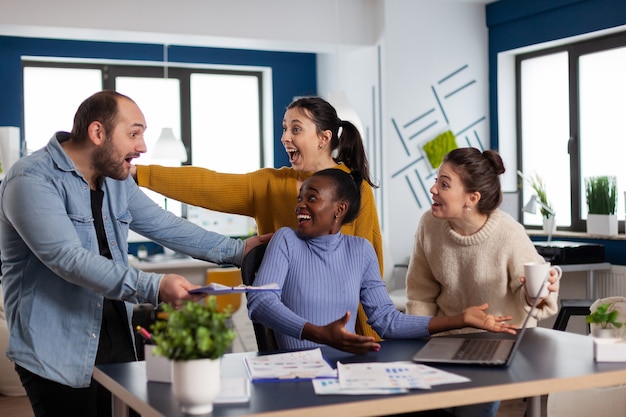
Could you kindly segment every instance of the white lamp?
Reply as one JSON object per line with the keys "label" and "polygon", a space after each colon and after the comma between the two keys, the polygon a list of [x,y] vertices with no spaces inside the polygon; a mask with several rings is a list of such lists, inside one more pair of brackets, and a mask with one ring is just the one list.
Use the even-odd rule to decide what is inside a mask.
{"label": "white lamp", "polygon": [[[555,220],[555,211],[539,200],[537,195],[533,194],[530,199],[522,209],[522,211],[533,214],[537,213],[537,205],[539,205],[551,215],[553,223]],[[553,228],[549,226],[547,241],[548,243],[551,242],[552,232]]]}
{"label": "white lamp", "polygon": [[[156,142],[151,156],[156,159],[162,159],[176,161],[182,163],[186,162],[188,158],[187,151],[183,143],[174,135],[172,127],[163,127],[160,135]],[[164,80],[168,80],[168,44],[163,44]]]}
{"label": "white lamp", "polygon": [[186,162],[188,158],[186,149],[183,143],[175,137],[172,128],[165,127],[161,129],[161,133],[154,146],[152,154],[152,158],[157,159],[162,159],[175,160],[181,163]]}

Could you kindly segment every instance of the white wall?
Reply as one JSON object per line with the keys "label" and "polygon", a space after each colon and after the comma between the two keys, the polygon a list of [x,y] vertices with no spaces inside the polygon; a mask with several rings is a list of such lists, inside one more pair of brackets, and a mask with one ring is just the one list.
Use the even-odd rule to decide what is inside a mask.
{"label": "white wall", "polygon": [[376,37],[374,6],[379,0],[226,0],[110,0],[104,3],[91,0],[2,0],[0,7],[0,33],[18,36],[35,36],[95,40],[120,40],[125,41],[258,49],[317,52],[322,51],[333,52],[337,36],[336,9],[340,17],[339,31],[342,42],[349,45],[363,46],[372,44]]}
{"label": "white wall", "polygon": [[[393,263],[400,263],[406,260],[412,250],[414,234],[422,213],[430,207],[430,195],[428,191],[434,180],[434,175],[427,162],[420,160],[420,143],[431,139],[447,127],[455,133],[468,129],[456,139],[459,146],[489,147],[488,118],[488,33],[485,23],[485,6],[477,3],[452,3],[435,0],[427,1],[395,0],[385,3],[385,25],[383,90],[385,97],[383,134],[385,175],[383,184],[385,237],[390,244]],[[405,149],[391,119],[396,121],[409,153]],[[420,116],[424,117],[407,128],[401,127]],[[427,129],[412,139],[407,138],[423,129]],[[458,93],[445,97],[460,88]],[[428,129],[430,123],[437,123]],[[408,169],[401,169],[413,163]]]}
{"label": "white wall", "polygon": [[[385,264],[406,262],[412,249],[413,237],[422,213],[430,207],[430,195],[428,191],[434,180],[433,173],[425,161],[421,160],[420,143],[431,139],[447,127],[455,133],[466,131],[457,137],[458,146],[489,147],[488,116],[488,33],[485,23],[484,4],[472,2],[444,2],[437,0],[394,0],[377,3],[377,15],[382,29],[374,45],[358,48],[339,47],[339,66],[334,53],[320,54],[318,60],[319,94],[324,95],[335,89],[345,91],[352,106],[358,113],[364,126],[364,137],[368,150],[372,172],[381,185],[376,197],[384,238],[389,246],[390,259],[385,259]],[[433,111],[406,129],[402,126],[432,110]],[[401,140],[392,118],[400,128]],[[407,138],[416,133],[414,140]]]}
{"label": "white wall", "polygon": [[[385,241],[389,244],[391,256],[386,262],[402,263],[408,259],[419,218],[430,205],[428,189],[433,181],[425,162],[417,160],[420,154],[418,143],[433,137],[446,126],[443,113],[449,118],[447,125],[456,133],[474,124],[466,133],[471,145],[488,147],[487,29],[485,23],[485,1],[399,0],[228,0],[180,0],[176,2],[160,0],[111,0],[106,3],[77,0],[3,0],[0,13],[0,34],[7,35],[176,44],[318,53],[318,93],[323,96],[333,90],[343,90],[362,121],[372,170],[381,187],[376,196]],[[409,152],[405,151],[401,139],[392,122],[403,125],[431,110],[432,113],[409,127],[400,129]],[[433,122],[438,123],[411,140],[406,138]],[[468,146],[463,135],[458,138],[460,146]],[[457,89],[462,90],[448,98],[444,96]],[[413,163],[407,171],[401,169]]]}

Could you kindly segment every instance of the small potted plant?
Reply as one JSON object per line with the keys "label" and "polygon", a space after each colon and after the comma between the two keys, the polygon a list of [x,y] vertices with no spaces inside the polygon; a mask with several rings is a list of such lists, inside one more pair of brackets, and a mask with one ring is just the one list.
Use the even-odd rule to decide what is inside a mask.
{"label": "small potted plant", "polygon": [[[593,338],[594,356],[595,360],[599,362],[626,362],[626,344],[617,331],[625,324],[619,321],[620,317],[620,311],[623,311],[623,307],[617,308],[615,302],[603,302],[606,300],[599,300],[591,306],[592,312],[586,318],[586,322],[591,324],[591,330]],[[623,304],[623,300],[617,302]]]}
{"label": "small potted plant", "polygon": [[585,190],[588,213],[587,218],[587,232],[591,234],[608,235],[617,235],[617,230],[618,222],[616,213],[617,201],[617,181],[615,176],[594,176],[585,178]]}
{"label": "small potted plant", "polygon": [[542,206],[540,207],[540,211],[543,218],[543,229],[545,233],[553,234],[556,230],[556,224],[553,213],[554,213],[553,207],[547,198],[547,193],[545,183],[539,175],[535,173],[530,179],[530,183],[538,198],[541,203],[547,207],[552,210],[552,213]]}
{"label": "small potted plant", "polygon": [[157,320],[151,327],[153,340],[156,345],[154,354],[163,356],[171,360],[172,382],[172,392],[180,403],[182,411],[187,414],[206,414],[212,412],[214,399],[220,394],[220,358],[229,350],[236,335],[227,322],[231,311],[221,312],[217,309],[216,299],[212,296],[201,302],[186,301],[179,310],[164,304],[163,311],[167,319]]}
{"label": "small potted plant", "polygon": [[605,303],[597,306],[597,308],[591,314],[586,317],[586,323],[596,325],[592,327],[592,333],[594,337],[614,337],[614,330],[622,327],[623,323],[618,321],[619,312],[613,309],[613,303]]}

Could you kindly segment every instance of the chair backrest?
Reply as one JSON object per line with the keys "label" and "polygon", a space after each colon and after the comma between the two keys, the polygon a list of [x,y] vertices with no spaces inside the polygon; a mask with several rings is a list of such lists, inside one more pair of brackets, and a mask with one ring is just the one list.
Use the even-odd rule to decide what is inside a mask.
{"label": "chair backrest", "polygon": [[[213,283],[217,283],[229,286],[236,286],[242,284],[242,275],[240,269],[235,267],[229,267],[225,268],[208,268],[206,274],[206,284]],[[239,293],[234,293],[232,294],[228,294],[216,296],[217,305],[218,311],[224,311],[230,306],[232,315],[240,308],[242,300],[242,295]]]}
{"label": "chair backrest", "polygon": [[[254,248],[244,257],[241,268],[242,280],[244,285],[253,285],[256,273],[261,263],[267,247],[267,242]],[[253,327],[259,352],[269,352],[278,350],[278,346],[273,331],[260,323],[253,321]]]}

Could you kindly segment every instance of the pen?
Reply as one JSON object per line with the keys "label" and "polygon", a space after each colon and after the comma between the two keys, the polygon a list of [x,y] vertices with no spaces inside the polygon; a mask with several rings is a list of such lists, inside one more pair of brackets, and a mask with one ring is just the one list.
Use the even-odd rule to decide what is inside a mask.
{"label": "pen", "polygon": [[146,342],[151,343],[153,342],[151,333],[147,330],[144,328],[138,325],[136,327],[137,332],[144,338]]}

